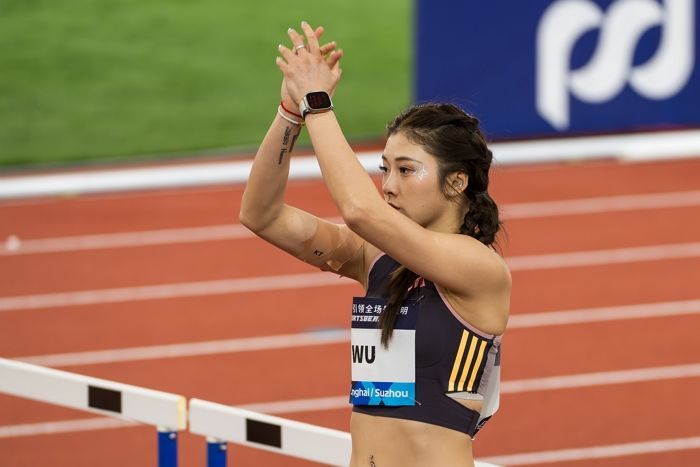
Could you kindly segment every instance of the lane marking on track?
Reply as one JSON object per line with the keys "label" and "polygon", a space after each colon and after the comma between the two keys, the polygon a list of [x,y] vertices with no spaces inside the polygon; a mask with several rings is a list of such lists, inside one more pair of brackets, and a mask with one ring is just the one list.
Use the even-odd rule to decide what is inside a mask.
{"label": "lane marking on track", "polygon": [[655,318],[670,316],[696,314],[700,313],[700,300],[687,300],[683,301],[674,301],[602,307],[557,311],[516,314],[511,315],[508,322],[507,329],[511,329],[600,322],[632,319]]}
{"label": "lane marking on track", "polygon": [[550,390],[557,390],[617,384],[624,384],[636,382],[644,382],[696,377],[700,376],[700,364],[689,364],[687,365],[667,366],[603,372],[559,376],[506,381],[501,384],[501,393],[508,394]]}
{"label": "lane marking on track", "polygon": [[[240,224],[230,224],[185,228],[163,229],[157,230],[32,239],[23,239],[13,235],[6,239],[4,248],[0,248],[0,256],[26,255],[104,249],[204,242],[253,238],[254,234]],[[511,204],[501,206],[504,220],[625,211],[700,206],[700,190],[699,191],[677,192],[603,197]],[[343,219],[335,217],[327,220],[340,223]]]}
{"label": "lane marking on track", "polygon": [[[0,312],[36,309],[139,301],[266,291],[355,284],[353,280],[322,272],[267,276],[206,281],[139,286],[5,297],[0,297]],[[518,256],[505,258],[511,271],[526,271],[627,263],[692,258],[700,257],[700,242],[675,244],[550,254]]]}
{"label": "lane marking on track", "polygon": [[[502,383],[501,394],[508,394],[574,388],[583,388],[601,385],[610,385],[670,379],[700,377],[700,364],[683,365],[615,371],[507,381]],[[137,425],[125,421],[100,418],[91,418],[53,422],[0,426],[0,438],[5,438],[81,431],[124,427]],[[329,410],[350,409],[347,395],[327,397],[268,402],[239,405],[237,407],[270,414],[283,414]],[[517,465],[512,462],[497,462],[492,459],[483,461],[509,465]],[[536,456],[541,453],[531,453]]]}
{"label": "lane marking on track", "polygon": [[23,357],[15,359],[42,366],[59,367],[82,365],[103,364],[109,363],[198,356],[292,348],[333,344],[350,342],[350,331],[345,329],[317,332],[229,339],[220,340],[115,349]]}
{"label": "lane marking on track", "polygon": [[251,238],[255,235],[243,226],[239,224],[231,224],[186,228],[168,229],[119,233],[86,235],[24,240],[15,236],[11,236],[6,239],[4,249],[0,249],[0,256],[23,255],[105,249],[191,243]]}
{"label": "lane marking on track", "polygon": [[[155,359],[185,357],[287,348],[344,343],[350,342],[350,331],[345,329],[293,334],[252,337],[185,343],[90,351],[32,356],[12,358],[41,366],[58,367],[99,364]],[[700,300],[680,301],[581,309],[512,315],[509,320],[508,330],[537,327],[600,322],[618,320],[654,318],[671,316],[700,314]]]}
{"label": "lane marking on track", "polygon": [[353,280],[323,272],[309,273],[207,281],[117,288],[9,297],[0,298],[0,311],[20,310],[102,304],[188,297],[218,295],[289,289],[355,284]]}
{"label": "lane marking on track", "polygon": [[618,457],[686,450],[700,449],[700,437],[653,440],[642,442],[597,446],[581,448],[546,451],[495,456],[478,459],[481,461],[510,466],[540,464]]}
{"label": "lane marking on track", "polygon": [[691,258],[700,256],[700,242],[685,243],[611,249],[549,254],[516,256],[504,258],[511,271],[552,269],[599,265],[620,264],[636,262]]}
{"label": "lane marking on track", "polygon": [[46,422],[12,425],[0,426],[0,439],[5,438],[11,438],[29,436],[69,433],[138,426],[145,426],[138,423],[113,418],[103,417],[92,418]]}
{"label": "lane marking on track", "polygon": [[505,204],[502,209],[505,220],[517,219],[575,215],[628,211],[660,209],[696,206],[700,205],[700,191],[688,191],[684,192],[674,192],[598,197],[538,202]]}

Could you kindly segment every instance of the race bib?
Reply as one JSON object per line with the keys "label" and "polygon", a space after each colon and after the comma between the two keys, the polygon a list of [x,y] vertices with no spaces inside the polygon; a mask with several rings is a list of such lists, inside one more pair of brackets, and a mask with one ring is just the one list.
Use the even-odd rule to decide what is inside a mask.
{"label": "race bib", "polygon": [[379,317],[386,304],[386,299],[354,297],[352,307],[351,352],[352,364],[352,384],[350,394],[350,402],[355,405],[379,405],[396,406],[415,405],[415,332],[419,306],[415,301],[406,301],[402,303],[387,349],[381,343],[381,330],[379,326]]}

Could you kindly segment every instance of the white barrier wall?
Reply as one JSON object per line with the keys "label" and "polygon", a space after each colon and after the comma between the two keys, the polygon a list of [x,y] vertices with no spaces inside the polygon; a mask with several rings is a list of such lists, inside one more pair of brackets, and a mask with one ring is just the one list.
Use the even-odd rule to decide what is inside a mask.
{"label": "white barrier wall", "polygon": [[[252,161],[238,161],[164,165],[152,167],[89,171],[65,172],[52,174],[0,177],[0,199],[27,198],[33,197],[181,187],[246,183]],[[629,160],[661,159],[700,156],[700,129],[639,134],[612,135],[515,142],[491,143],[490,148],[494,151],[494,164],[515,164],[587,159],[614,158]],[[293,156],[290,169],[290,179],[319,178],[322,173],[314,156]],[[358,153],[358,159],[369,173],[377,173],[381,155],[379,151]]]}

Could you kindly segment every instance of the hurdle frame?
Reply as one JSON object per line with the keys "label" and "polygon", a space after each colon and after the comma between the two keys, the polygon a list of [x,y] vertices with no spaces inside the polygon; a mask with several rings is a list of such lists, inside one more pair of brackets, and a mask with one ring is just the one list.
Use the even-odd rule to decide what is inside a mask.
{"label": "hurdle frame", "polygon": [[[309,424],[239,408],[194,398],[189,400],[189,432],[206,437],[208,445],[207,453],[212,453],[214,457],[208,457],[207,467],[226,467],[226,450],[220,447],[228,442],[243,445],[280,454],[330,465],[347,466],[350,460],[351,446],[350,433]],[[314,446],[313,453],[308,450],[308,446]]]}
{"label": "hurdle frame", "polygon": [[186,397],[178,395],[39,366],[14,360],[0,358],[0,393],[37,401],[140,423],[156,427],[158,434],[158,467],[177,467],[177,432],[187,429]]}

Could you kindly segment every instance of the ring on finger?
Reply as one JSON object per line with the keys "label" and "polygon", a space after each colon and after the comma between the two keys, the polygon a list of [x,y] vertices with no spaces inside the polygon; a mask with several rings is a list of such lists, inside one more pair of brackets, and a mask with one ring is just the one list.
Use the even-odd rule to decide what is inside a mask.
{"label": "ring on finger", "polygon": [[303,44],[299,44],[294,47],[293,50],[296,56],[297,55],[298,55],[299,50],[305,48],[305,45]]}

